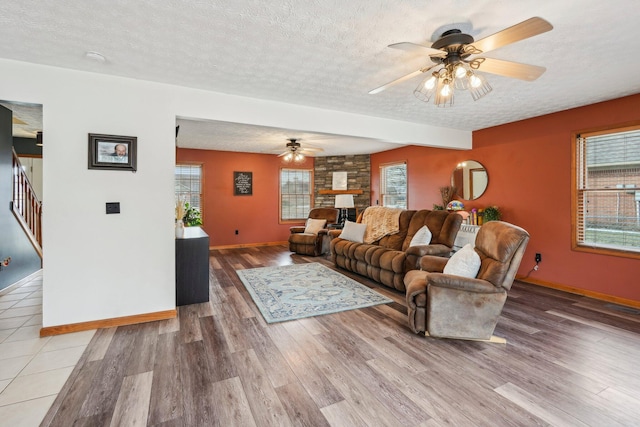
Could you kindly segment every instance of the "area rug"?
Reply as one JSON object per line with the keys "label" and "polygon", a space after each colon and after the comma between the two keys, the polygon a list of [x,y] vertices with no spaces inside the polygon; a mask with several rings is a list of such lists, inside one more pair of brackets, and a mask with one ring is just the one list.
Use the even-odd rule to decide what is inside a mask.
{"label": "area rug", "polygon": [[274,323],[378,305],[392,302],[392,300],[381,295],[367,287],[319,263],[309,263],[282,266],[235,270],[255,302],[267,323]]}

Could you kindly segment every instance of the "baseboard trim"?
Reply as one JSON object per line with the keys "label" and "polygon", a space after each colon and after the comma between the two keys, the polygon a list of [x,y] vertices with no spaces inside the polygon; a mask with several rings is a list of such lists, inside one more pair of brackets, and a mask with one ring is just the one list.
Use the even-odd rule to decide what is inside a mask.
{"label": "baseboard trim", "polygon": [[234,249],[239,248],[258,247],[271,246],[288,245],[288,241],[279,241],[278,242],[274,242],[252,243],[244,244],[228,245],[210,246],[208,250]]}
{"label": "baseboard trim", "polygon": [[128,316],[91,321],[71,324],[46,327],[41,328],[39,336],[43,337],[63,334],[83,331],[101,328],[105,328],[143,323],[174,318],[177,316],[177,309],[148,313],[137,315]]}
{"label": "baseboard trim", "polygon": [[572,287],[550,282],[530,278],[524,277],[516,277],[516,280],[534,285],[550,288],[574,294],[585,296],[599,300],[634,308],[640,308],[640,301],[632,300],[592,291]]}

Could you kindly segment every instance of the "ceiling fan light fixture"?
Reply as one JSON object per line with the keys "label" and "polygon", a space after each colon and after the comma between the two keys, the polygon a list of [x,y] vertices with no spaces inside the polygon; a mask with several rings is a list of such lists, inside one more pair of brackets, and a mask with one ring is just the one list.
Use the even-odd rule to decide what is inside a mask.
{"label": "ceiling fan light fixture", "polygon": [[462,63],[458,63],[454,68],[454,75],[456,79],[460,79],[464,78],[467,74],[467,71]]}
{"label": "ceiling fan light fixture", "polygon": [[414,91],[414,95],[420,100],[425,102],[429,102],[436,90],[438,85],[438,73],[434,73],[422,81]]}
{"label": "ceiling fan light fixture", "polygon": [[437,77],[434,75],[433,75],[427,79],[424,83],[424,85],[425,89],[430,90],[434,89],[436,85],[437,81]]}
{"label": "ceiling fan light fixture", "polygon": [[451,82],[449,79],[444,79],[442,86],[439,92],[441,96],[445,97],[449,97],[452,93]]}
{"label": "ceiling fan light fixture", "polygon": [[480,69],[484,72],[529,81],[536,80],[546,69],[543,67],[483,57],[471,57],[475,55],[481,55],[496,49],[552,30],[553,26],[541,17],[534,17],[476,41],[473,36],[464,33],[459,29],[451,29],[443,33],[430,47],[415,43],[405,42],[391,44],[389,47],[412,51],[419,51],[428,56],[436,65],[426,66],[394,80],[369,92],[371,94],[376,94],[392,86],[403,82],[436,67],[442,67],[432,75],[438,80],[436,91],[430,86],[435,82],[430,77],[422,82],[413,92],[418,99],[428,102],[435,92],[435,103],[439,106],[453,105],[454,90],[465,90],[469,89],[474,100],[477,100],[493,90],[485,78],[473,72]]}
{"label": "ceiling fan light fixture", "polygon": [[449,80],[447,79],[441,79],[434,101],[435,105],[438,107],[450,107],[454,105],[454,94],[453,89]]}
{"label": "ceiling fan light fixture", "polygon": [[480,78],[471,72],[470,73],[469,78],[468,78],[471,88],[477,88],[481,86],[482,84],[482,82]]}
{"label": "ceiling fan light fixture", "polygon": [[483,75],[474,73],[470,73],[473,74],[469,76],[469,80],[470,84],[469,87],[469,91],[474,101],[478,100],[493,90],[491,86]]}
{"label": "ceiling fan light fixture", "polygon": [[[460,90],[464,90],[468,89],[470,83],[468,78],[469,72],[462,64],[458,64],[455,69],[454,76],[454,88]],[[459,70],[463,70],[462,72]]]}

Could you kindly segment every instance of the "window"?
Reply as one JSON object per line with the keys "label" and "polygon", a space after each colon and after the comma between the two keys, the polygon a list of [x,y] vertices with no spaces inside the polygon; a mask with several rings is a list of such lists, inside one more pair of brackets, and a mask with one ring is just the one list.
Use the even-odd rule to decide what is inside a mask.
{"label": "window", "polygon": [[575,195],[572,205],[575,221],[573,249],[637,257],[640,257],[640,124],[630,127],[578,134],[574,141]]}
{"label": "window", "polygon": [[380,190],[382,201],[382,206],[407,209],[407,173],[406,162],[398,163],[383,165],[380,168]]}
{"label": "window", "polygon": [[312,170],[294,169],[286,169],[282,168],[280,174],[280,217],[281,221],[286,221],[305,220],[308,216],[310,210],[312,206],[312,190],[313,186],[312,177]]}
{"label": "window", "polygon": [[176,199],[189,203],[190,206],[197,209],[202,213],[202,165],[177,164],[175,168],[175,193]]}

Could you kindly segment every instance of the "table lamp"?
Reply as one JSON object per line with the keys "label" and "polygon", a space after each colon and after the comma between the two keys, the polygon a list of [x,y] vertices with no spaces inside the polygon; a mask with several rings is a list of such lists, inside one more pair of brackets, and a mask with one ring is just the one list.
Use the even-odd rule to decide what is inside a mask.
{"label": "table lamp", "polygon": [[345,194],[343,195],[336,195],[335,200],[335,208],[341,209],[341,218],[340,223],[343,227],[347,216],[347,208],[354,208],[354,200],[352,194]]}

